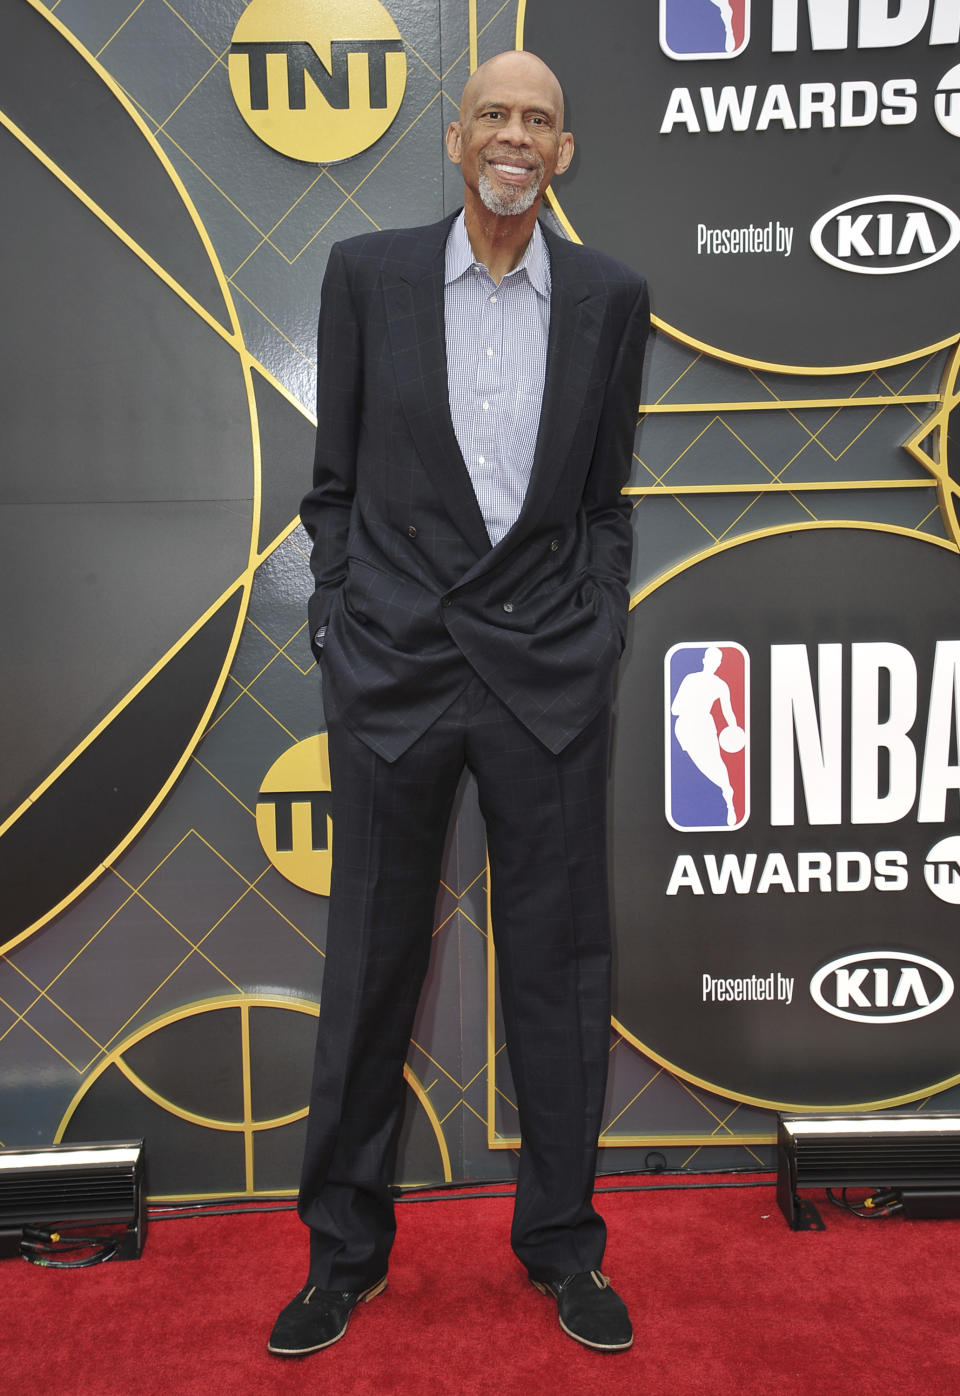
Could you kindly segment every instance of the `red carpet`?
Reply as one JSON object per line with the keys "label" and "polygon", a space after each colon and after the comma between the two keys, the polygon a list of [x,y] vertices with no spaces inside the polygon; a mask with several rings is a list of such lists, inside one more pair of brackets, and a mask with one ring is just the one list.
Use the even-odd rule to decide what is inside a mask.
{"label": "red carpet", "polygon": [[8,1392],[38,1387],[55,1396],[203,1393],[282,1393],[316,1389],[351,1396],[521,1396],[601,1393],[605,1396],[723,1396],[734,1392],[820,1396],[954,1396],[960,1389],[960,1331],[957,1295],[960,1278],[960,1220],[909,1222],[900,1217],[865,1222],[824,1204],[824,1233],[791,1233],[776,1205],[772,1187],[612,1193],[600,1199],[611,1232],[605,1268],[631,1308],[638,1339],[627,1354],[588,1353],[560,1332],[553,1304],[535,1292],[507,1248],[510,1199],[448,1200],[402,1204],[388,1291],[356,1312],[343,1342],[301,1361],[270,1358],[264,1346],[275,1312],[301,1285],[305,1259],[304,1231],[293,1213],[152,1222],[142,1259],[73,1272],[41,1269],[15,1259],[0,1262],[3,1386]]}

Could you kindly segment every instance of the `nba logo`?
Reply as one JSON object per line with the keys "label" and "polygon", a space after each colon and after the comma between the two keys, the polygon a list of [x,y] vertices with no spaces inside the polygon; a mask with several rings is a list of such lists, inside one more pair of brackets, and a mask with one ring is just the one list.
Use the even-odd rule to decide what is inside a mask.
{"label": "nba logo", "polygon": [[746,48],[750,35],[750,0],[660,0],[660,46],[669,57],[677,60],[720,59],[736,57]]}
{"label": "nba logo", "polygon": [[665,814],[670,826],[680,831],[726,831],[742,827],[749,817],[749,655],[743,647],[730,641],[674,644],[665,657],[664,693],[665,725]]}

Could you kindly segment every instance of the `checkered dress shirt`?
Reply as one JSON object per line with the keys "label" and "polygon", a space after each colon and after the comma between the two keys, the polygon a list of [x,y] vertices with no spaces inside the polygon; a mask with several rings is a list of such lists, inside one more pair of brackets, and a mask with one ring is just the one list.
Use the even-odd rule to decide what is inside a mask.
{"label": "checkered dress shirt", "polygon": [[445,324],[449,402],[454,428],[492,545],[496,545],[518,519],[529,481],[539,426],[546,367],[551,285],[549,255],[541,230],[537,224],[521,262],[496,285],[486,267],[475,261],[462,213],[453,223],[445,248]]}

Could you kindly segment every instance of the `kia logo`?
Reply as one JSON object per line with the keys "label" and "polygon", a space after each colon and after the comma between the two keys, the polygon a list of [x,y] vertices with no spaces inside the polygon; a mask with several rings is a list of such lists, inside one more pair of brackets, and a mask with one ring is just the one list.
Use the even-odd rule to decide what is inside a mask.
{"label": "kia logo", "polygon": [[858,1023],[892,1024],[910,1021],[928,1016],[942,1008],[953,997],[954,981],[945,969],[928,958],[904,952],[871,951],[847,955],[833,960],[816,971],[810,983],[811,995],[820,1008],[834,1016]]}
{"label": "kia logo", "polygon": [[836,207],[821,216],[813,226],[810,236],[811,247],[820,259],[844,271],[870,275],[890,275],[908,272],[933,264],[950,254],[960,242],[960,219],[952,209],[935,201],[917,196],[888,194],[857,199]]}

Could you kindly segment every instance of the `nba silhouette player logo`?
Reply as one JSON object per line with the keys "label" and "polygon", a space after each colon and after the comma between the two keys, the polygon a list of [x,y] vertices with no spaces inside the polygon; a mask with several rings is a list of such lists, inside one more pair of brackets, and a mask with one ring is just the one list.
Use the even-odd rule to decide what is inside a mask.
{"label": "nba silhouette player logo", "polygon": [[660,46],[668,56],[678,60],[719,59],[736,57],[746,48],[750,35],[750,0],[660,0]]}
{"label": "nba silhouette player logo", "polygon": [[672,827],[683,832],[733,830],[745,824],[749,816],[749,656],[743,647],[730,641],[674,644],[665,657],[665,816]]}

